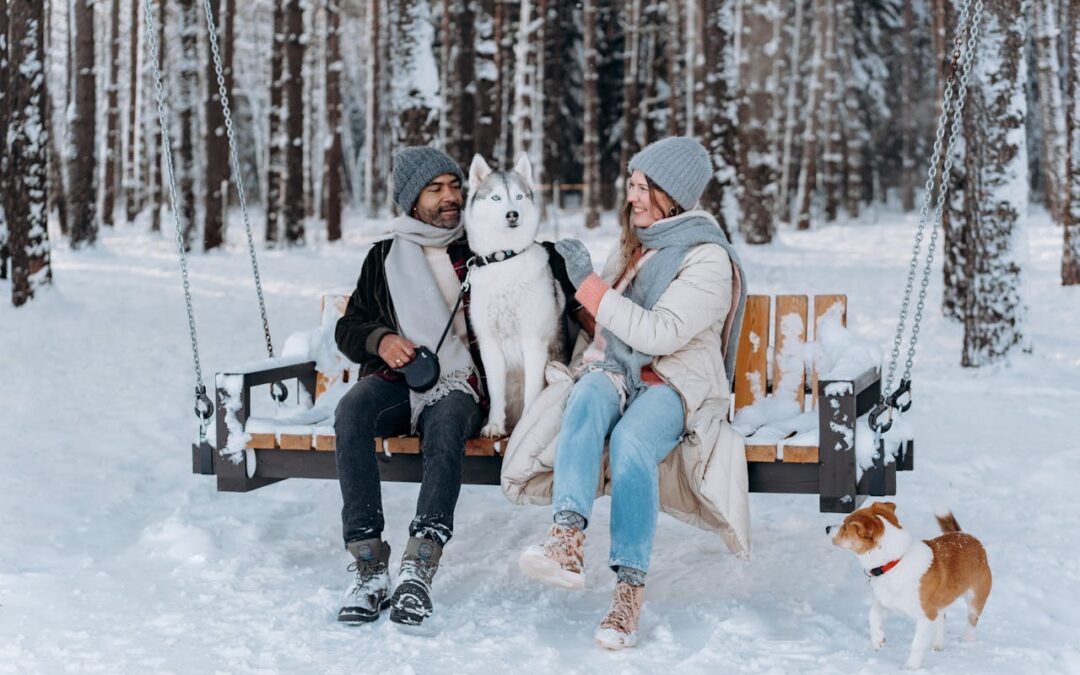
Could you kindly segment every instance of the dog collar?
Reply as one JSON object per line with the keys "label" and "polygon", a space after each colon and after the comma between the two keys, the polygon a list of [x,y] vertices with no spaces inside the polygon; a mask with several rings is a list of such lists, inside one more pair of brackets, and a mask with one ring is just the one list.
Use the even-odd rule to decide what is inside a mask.
{"label": "dog collar", "polygon": [[487,256],[474,256],[467,262],[468,266],[473,266],[477,267],[489,265],[490,264],[507,260],[518,255],[521,252],[507,249],[497,251]]}
{"label": "dog collar", "polygon": [[900,561],[900,559],[896,559],[881,566],[870,569],[867,573],[872,577],[877,577],[883,575],[897,565]]}

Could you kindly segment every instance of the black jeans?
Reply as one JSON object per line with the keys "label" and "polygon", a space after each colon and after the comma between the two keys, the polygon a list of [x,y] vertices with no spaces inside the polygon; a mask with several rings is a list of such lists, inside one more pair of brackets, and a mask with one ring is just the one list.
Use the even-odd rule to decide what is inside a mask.
{"label": "black jeans", "polygon": [[[384,526],[379,468],[373,438],[406,434],[410,431],[409,388],[402,382],[390,382],[374,375],[359,380],[338,404],[335,418],[337,470],[343,499],[342,520],[345,543],[381,536]],[[423,410],[418,421],[423,467],[422,481],[415,516],[409,528],[410,535],[431,539],[443,545],[452,537],[454,511],[460,491],[465,443],[481,426],[481,412],[478,405],[469,394],[455,390]]]}

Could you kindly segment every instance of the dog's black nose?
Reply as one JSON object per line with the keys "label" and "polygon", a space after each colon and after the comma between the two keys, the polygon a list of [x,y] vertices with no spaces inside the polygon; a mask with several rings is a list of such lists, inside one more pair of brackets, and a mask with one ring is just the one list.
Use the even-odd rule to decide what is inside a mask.
{"label": "dog's black nose", "polygon": [[825,528],[826,534],[830,534],[832,526],[826,526]]}
{"label": "dog's black nose", "polygon": [[519,217],[519,213],[515,211],[507,212],[506,217],[507,220],[512,223],[517,221]]}

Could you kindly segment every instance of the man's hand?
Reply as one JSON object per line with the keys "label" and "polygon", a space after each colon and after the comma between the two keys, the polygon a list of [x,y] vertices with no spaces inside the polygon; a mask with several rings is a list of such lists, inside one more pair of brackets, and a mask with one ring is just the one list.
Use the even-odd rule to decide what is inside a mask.
{"label": "man's hand", "polygon": [[378,346],[378,356],[391,368],[401,368],[412,360],[415,356],[415,345],[407,339],[399,335],[391,333],[381,339]]}

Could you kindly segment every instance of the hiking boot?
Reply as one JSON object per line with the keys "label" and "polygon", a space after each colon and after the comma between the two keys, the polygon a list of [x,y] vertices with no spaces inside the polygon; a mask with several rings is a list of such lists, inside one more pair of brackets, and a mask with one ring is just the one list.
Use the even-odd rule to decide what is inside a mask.
{"label": "hiking boot", "polygon": [[382,608],[389,590],[388,562],[390,553],[390,546],[377,537],[348,543],[347,547],[355,560],[347,569],[356,574],[346,593],[338,617],[338,621],[354,623],[369,622],[377,619]]}
{"label": "hiking boot", "polygon": [[584,587],[583,561],[585,534],[583,530],[556,524],[552,526],[547,540],[543,544],[530,546],[524,549],[519,557],[519,567],[528,576],[560,588],[579,589]]}
{"label": "hiking boot", "polygon": [[398,585],[389,601],[391,609],[390,618],[395,623],[407,625],[419,625],[432,613],[431,586],[433,578],[437,570],[442,551],[441,545],[431,540],[412,537],[408,542],[402,561],[398,577]]}
{"label": "hiking boot", "polygon": [[615,587],[611,606],[594,633],[594,639],[597,644],[608,649],[616,650],[634,646],[637,641],[637,635],[644,592],[644,586],[636,586],[623,582],[618,582]]}

